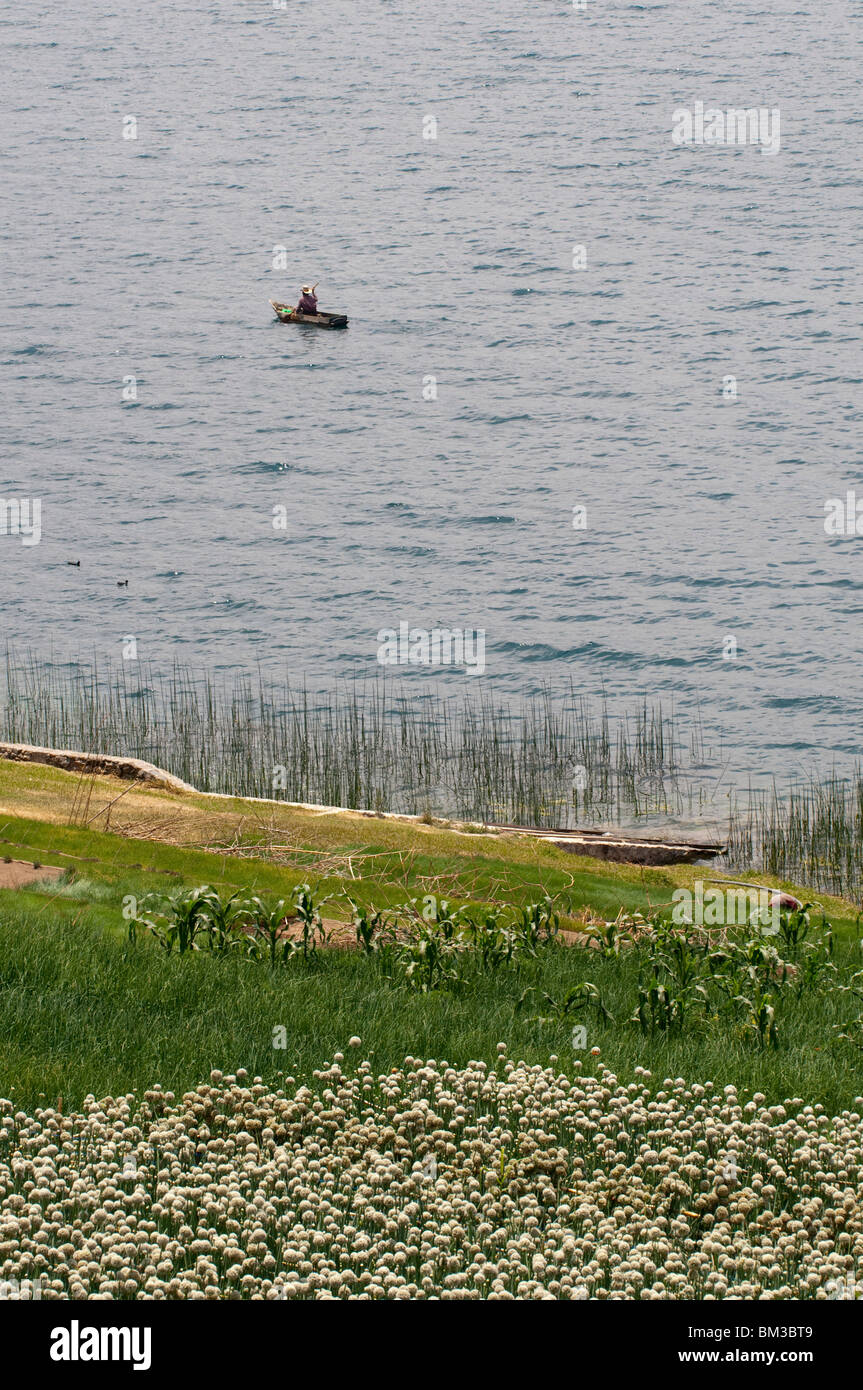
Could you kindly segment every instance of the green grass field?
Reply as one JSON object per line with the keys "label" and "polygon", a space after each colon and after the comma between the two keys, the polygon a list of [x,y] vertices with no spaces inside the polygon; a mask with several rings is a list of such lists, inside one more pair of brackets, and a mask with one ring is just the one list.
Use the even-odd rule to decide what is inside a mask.
{"label": "green grass field", "polygon": [[[679,1036],[644,1036],[630,1021],[637,968],[634,951],[606,961],[593,952],[571,947],[543,951],[537,960],[474,981],[464,993],[415,994],[384,979],[376,962],[352,951],[324,950],[308,963],[296,959],[275,972],[234,957],[166,956],[149,937],[128,944],[123,902],[202,883],[277,898],[308,880],[333,919],[350,915],[347,899],[388,907],[431,892],[461,903],[521,906],[548,894],[566,923],[577,924],[587,910],[603,918],[667,903],[674,888],[714,871],[690,867],[646,870],[577,858],[539,842],[395,821],[126,788],[108,777],[87,782],[50,768],[3,763],[0,767],[0,854],[65,867],[64,881],[0,893],[0,1093],[27,1108],[63,1097],[64,1106],[79,1106],[85,1096],[141,1091],[157,1082],[176,1093],[198,1084],[215,1067],[230,1073],[241,1067],[273,1084],[283,1074],[306,1079],[355,1034],[380,1072],[399,1065],[407,1053],[462,1063],[494,1057],[497,1042],[506,1042],[511,1056],[544,1063],[555,1053],[566,1071],[578,1056],[589,1069],[591,1054],[572,1052],[572,1021],[537,1023],[515,1005],[528,986],[559,998],[580,981],[593,981],[613,1019],[586,1018],[588,1042],[625,1082],[639,1065],[650,1069],[656,1082],[678,1076],[762,1092],[775,1102],[795,1095],[833,1110],[850,1104],[861,1089],[859,1051],[833,1039],[833,1027],[855,1011],[842,994],[807,994],[783,1004],[779,1047],[761,1052],[743,1031],[715,1022]],[[854,907],[834,899],[822,900],[835,930],[837,966],[847,973],[861,962]],[[286,1049],[273,1048],[273,1029],[285,1028]]]}
{"label": "green grass field", "polygon": [[[91,916],[65,902],[60,915],[5,908],[0,929],[0,1093],[28,1108],[63,1097],[64,1105],[79,1107],[84,1096],[142,1091],[157,1082],[179,1094],[217,1068],[227,1072],[242,1067],[273,1085],[282,1073],[306,1080],[355,1034],[379,1072],[401,1063],[407,1053],[463,1065],[468,1060],[493,1058],[498,1041],[507,1042],[509,1055],[544,1064],[556,1053],[565,1072],[579,1055],[589,1071],[592,1058],[571,1050],[572,1023],[533,1023],[515,1008],[523,989],[532,983],[557,998],[581,979],[593,980],[616,1022],[586,1021],[588,1047],[600,1046],[602,1059],[626,1082],[639,1065],[652,1070],[656,1082],[678,1075],[765,1093],[773,1103],[796,1095],[834,1111],[850,1104],[862,1089],[859,1053],[830,1044],[831,1025],[846,1016],[838,999],[803,999],[784,1023],[779,1049],[760,1053],[748,1039],[713,1029],[709,1035],[651,1039],[626,1022],[635,977],[632,960],[603,961],[579,949],[563,948],[547,954],[535,968],[488,979],[467,995],[417,994],[391,987],[368,958],[346,951],[322,951],[308,966],[296,961],[273,973],[233,958],[224,960],[204,954],[165,956],[150,941],[128,949],[118,932],[99,921],[105,903]],[[272,1046],[274,1027],[286,1029],[287,1049]]]}

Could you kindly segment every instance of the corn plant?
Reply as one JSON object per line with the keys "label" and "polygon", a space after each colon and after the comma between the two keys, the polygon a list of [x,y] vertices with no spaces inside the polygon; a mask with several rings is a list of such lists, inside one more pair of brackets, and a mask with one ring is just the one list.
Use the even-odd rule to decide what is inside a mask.
{"label": "corn plant", "polygon": [[[542,993],[541,997],[548,1007],[548,1013],[544,1015],[535,1015],[530,1018],[530,1022],[566,1021],[580,1013],[593,1010],[598,1017],[605,1022],[613,1022],[612,1016],[603,1003],[598,988],[593,982],[583,981],[569,989],[563,999],[557,1000],[546,992]],[[536,998],[536,990],[533,985],[524,990],[516,1005],[516,1012],[525,1007],[528,1001]]]}
{"label": "corn plant", "polygon": [[703,973],[704,952],[695,941],[680,933],[668,933],[663,935],[657,951],[657,957],[677,989],[684,995],[692,989]]}
{"label": "corn plant", "polygon": [[659,965],[652,966],[652,979],[645,980],[639,973],[637,988],[637,1005],[630,1021],[638,1024],[643,1033],[682,1031],[693,1012],[700,1006],[706,1006],[708,999],[706,988],[701,984],[693,985],[687,990],[682,990],[661,979]]}
{"label": "corn plant", "polygon": [[475,953],[483,973],[493,973],[503,966],[511,963],[517,946],[517,938],[510,928],[503,923],[499,911],[487,912],[481,921],[466,921],[464,933],[465,940],[471,951]]}
{"label": "corn plant", "polygon": [[[810,903],[805,903],[799,908],[792,910],[781,910],[779,914],[779,933],[785,955],[795,957],[798,949],[808,936],[811,930]],[[822,913],[822,928],[825,920]]]}
{"label": "corn plant", "polygon": [[833,948],[833,934],[828,932],[826,938],[813,942],[805,942],[798,957],[795,982],[798,999],[806,993],[831,990],[835,985],[838,973],[832,958]]}
{"label": "corn plant", "polygon": [[169,955],[176,947],[178,955],[199,949],[196,938],[200,935],[209,931],[208,909],[210,905],[212,889],[205,886],[183,891],[162,900],[164,908],[148,917],[139,917],[137,923],[149,931]]}
{"label": "corn plant", "polygon": [[559,915],[554,911],[550,898],[544,901],[531,904],[521,910],[515,919],[512,929],[516,936],[520,948],[534,957],[542,944],[547,943],[557,936],[559,929]]}
{"label": "corn plant", "polygon": [[443,940],[453,943],[463,930],[467,919],[465,909],[453,909],[448,901],[433,898],[424,900],[425,905],[420,909],[418,899],[412,899],[405,911],[407,915],[413,916],[436,930]]}
{"label": "corn plant", "polygon": [[365,908],[349,899],[353,912],[353,922],[357,944],[361,951],[367,955],[378,953],[384,944],[392,940],[394,929],[392,921],[382,912],[373,908]]}
{"label": "corn plant", "polygon": [[709,986],[716,990],[726,1005],[732,1005],[741,990],[776,990],[781,992],[794,976],[797,967],[788,965],[781,957],[772,941],[758,935],[742,942],[727,941],[720,947],[708,952]]}
{"label": "corn plant", "polygon": [[737,1001],[744,1007],[744,1029],[757,1038],[759,1046],[763,1051],[767,1046],[778,1047],[778,1032],[772,994],[766,991],[756,990],[751,997],[738,996]]}
{"label": "corn plant", "polygon": [[248,916],[248,905],[237,892],[223,900],[215,887],[202,890],[207,928],[209,948],[216,954],[225,954],[234,949],[241,943],[243,934],[239,930]]}
{"label": "corn plant", "polygon": [[288,912],[284,899],[271,906],[266,904],[257,896],[249,900],[248,909],[251,934],[249,953],[252,959],[267,959],[271,969],[288,961],[296,948],[296,943],[287,935],[286,926]]}
{"label": "corn plant", "polygon": [[437,928],[437,924],[424,924],[410,941],[400,944],[395,950],[395,960],[401,972],[401,977],[409,987],[421,993],[429,993],[442,988],[457,990],[461,984],[457,970],[459,947],[452,939],[444,936]]}
{"label": "corn plant", "polygon": [[314,901],[309,884],[303,884],[294,891],[294,906],[301,933],[299,946],[305,960],[316,950],[317,945],[326,943],[327,935],[318,906]]}
{"label": "corn plant", "polygon": [[682,1031],[691,1015],[706,1011],[709,999],[706,977],[706,945],[699,938],[682,932],[667,919],[657,915],[644,921],[644,928],[637,946],[640,956],[637,989],[637,1003],[631,1018],[645,1033]]}
{"label": "corn plant", "polygon": [[622,929],[624,920],[619,916],[616,920],[604,922],[601,926],[593,926],[588,929],[588,933],[598,944],[597,948],[602,959],[611,960],[618,959],[625,935]]}

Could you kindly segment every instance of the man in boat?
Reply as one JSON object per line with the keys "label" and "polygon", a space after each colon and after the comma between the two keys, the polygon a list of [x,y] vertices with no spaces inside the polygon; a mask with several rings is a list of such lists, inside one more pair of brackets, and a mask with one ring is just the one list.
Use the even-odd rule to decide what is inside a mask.
{"label": "man in boat", "polygon": [[316,291],[317,283],[314,285],[303,285],[301,297],[297,306],[297,312],[309,315],[315,315],[318,313]]}

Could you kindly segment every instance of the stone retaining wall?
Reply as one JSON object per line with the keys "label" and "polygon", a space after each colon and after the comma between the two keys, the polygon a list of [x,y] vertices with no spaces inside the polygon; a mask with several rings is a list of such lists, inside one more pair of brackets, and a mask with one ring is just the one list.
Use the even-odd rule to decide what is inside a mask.
{"label": "stone retaining wall", "polygon": [[139,781],[146,784],[176,791],[192,792],[196,789],[183,781],[145,761],[124,757],[45,748],[35,746],[0,743],[0,758],[16,761],[41,763],[72,772],[93,773],[97,775],[112,775],[125,780]]}

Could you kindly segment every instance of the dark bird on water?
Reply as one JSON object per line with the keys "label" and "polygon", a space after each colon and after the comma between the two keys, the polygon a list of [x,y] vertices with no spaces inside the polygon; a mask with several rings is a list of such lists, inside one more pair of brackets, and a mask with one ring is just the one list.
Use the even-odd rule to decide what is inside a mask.
{"label": "dark bird on water", "polygon": [[129,582],[127,578],[126,580],[122,581],[117,581],[117,587],[128,587]]}
{"label": "dark bird on water", "polygon": [[79,559],[78,561],[66,561],[67,566],[81,567],[80,566],[81,563]]}

